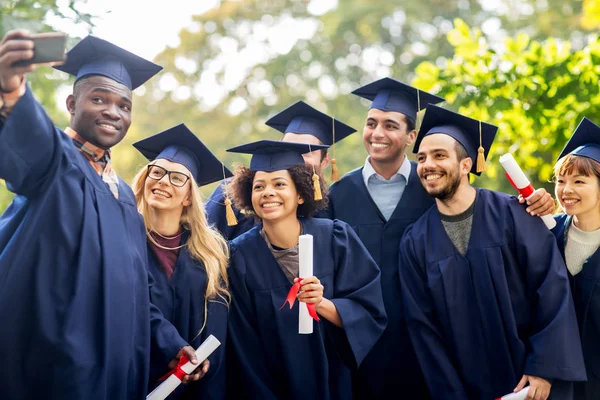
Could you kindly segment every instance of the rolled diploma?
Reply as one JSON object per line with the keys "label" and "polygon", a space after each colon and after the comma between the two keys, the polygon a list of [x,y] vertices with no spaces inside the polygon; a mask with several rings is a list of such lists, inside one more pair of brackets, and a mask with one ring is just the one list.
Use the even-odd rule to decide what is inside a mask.
{"label": "rolled diploma", "polygon": [[[218,348],[221,343],[211,334],[198,348],[195,352],[198,362],[198,364],[192,364],[191,361],[183,365],[181,369],[188,374],[192,372]],[[169,396],[181,383],[178,377],[172,374],[146,397],[147,400],[163,400]]]}
{"label": "rolled diploma", "polygon": [[[511,153],[506,153],[500,157],[500,162],[501,164],[521,195],[527,200],[533,195],[534,190],[529,180],[515,160]],[[555,227],[556,223],[552,215],[545,215],[540,217],[549,230]]]}
{"label": "rolled diploma", "polygon": [[516,393],[511,393],[504,396],[496,400],[525,400],[530,387],[529,386]]}
{"label": "rolled diploma", "polygon": [[[299,236],[299,277],[305,278],[313,276],[313,236],[308,234]],[[313,334],[313,320],[309,314],[305,303],[299,302],[299,334]]]}

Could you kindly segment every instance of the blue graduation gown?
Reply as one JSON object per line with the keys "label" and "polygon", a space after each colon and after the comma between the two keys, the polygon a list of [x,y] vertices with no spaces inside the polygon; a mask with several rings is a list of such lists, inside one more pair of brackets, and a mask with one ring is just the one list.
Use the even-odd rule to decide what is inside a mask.
{"label": "blue graduation gown", "polygon": [[229,271],[233,299],[230,316],[228,353],[232,379],[227,381],[231,399],[327,399],[351,399],[350,371],[345,365],[359,365],[384,330],[386,318],[381,294],[379,269],[353,231],[344,222],[316,219],[301,219],[304,233],[313,235],[314,275],[319,278],[324,287],[324,296],[335,304],[345,329],[339,328],[321,318],[321,322],[314,322],[314,334],[298,335],[298,301],[291,311],[287,306],[280,309],[292,285],[271,253],[260,233],[260,224],[231,243],[231,265]]}
{"label": "blue graduation gown", "polygon": [[[581,272],[574,276],[569,274],[571,289],[577,315],[588,381],[575,384],[575,398],[589,400],[597,399],[600,395],[600,273],[600,250],[597,250],[591,257],[587,259]],[[557,224],[553,230],[560,250],[564,257],[568,228],[570,227],[572,218],[563,213],[554,217]]]}
{"label": "blue graduation gown", "polygon": [[0,177],[6,180],[10,190],[16,193],[15,199],[0,219],[0,322],[0,391],[3,399],[142,399],[146,394],[152,333],[154,340],[151,344],[167,363],[185,343],[149,300],[149,285],[144,227],[131,189],[121,180],[119,184],[119,199],[115,198],[101,178],[64,132],[55,128],[28,88],[5,123],[0,125]]}
{"label": "blue graduation gown", "polygon": [[361,168],[351,171],[331,187],[330,194],[329,213],[331,218],[336,218],[346,222],[353,228],[381,270],[382,276],[381,282],[388,323],[386,330],[363,363],[360,370],[354,375],[355,397],[362,399],[388,399],[391,393],[405,393],[405,398],[424,399],[428,397],[426,386],[410,341],[404,319],[401,299],[400,282],[398,278],[399,242],[405,229],[419,218],[434,203],[432,199],[424,190],[416,173],[416,163],[411,162],[411,172],[404,192],[390,219],[386,221],[371,197],[364,183]]}
{"label": "blue graduation gown", "polygon": [[403,299],[408,328],[432,396],[437,399],[494,399],[511,392],[524,374],[555,380],[552,387],[552,398],[566,399],[571,385],[563,381],[580,381],[586,378],[574,308],[565,267],[554,238],[539,218],[530,217],[514,197],[477,188],[472,228],[466,256],[460,254],[443,227],[437,207],[433,207],[405,232],[402,243],[400,276],[403,282]]}
{"label": "blue graduation gown", "polygon": [[228,226],[226,218],[225,195],[223,188],[224,185],[230,182],[231,178],[229,178],[218,185],[208,199],[205,204],[206,213],[208,221],[212,225],[228,240],[232,240],[249,230],[256,225],[255,220],[252,216],[246,216],[234,207],[233,206],[233,211],[237,219],[238,224],[234,226]]}
{"label": "blue graduation gown", "polygon": [[[181,248],[172,277],[168,280],[153,250],[148,246],[148,268],[155,281],[150,293],[151,300],[160,310],[166,319],[170,321],[177,329],[180,335],[195,349],[211,334],[221,342],[221,346],[209,357],[210,367],[206,375],[198,381],[185,385],[181,385],[168,399],[196,399],[213,400],[225,398],[225,371],[224,362],[227,327],[227,320],[228,308],[223,299],[218,298],[208,302],[206,325],[200,334],[204,321],[205,292],[208,279],[202,261],[194,260],[184,248]],[[150,385],[152,389],[157,386],[156,380],[168,371],[167,366],[151,357],[150,380]],[[185,231],[182,237],[183,244],[189,236],[189,232]]]}

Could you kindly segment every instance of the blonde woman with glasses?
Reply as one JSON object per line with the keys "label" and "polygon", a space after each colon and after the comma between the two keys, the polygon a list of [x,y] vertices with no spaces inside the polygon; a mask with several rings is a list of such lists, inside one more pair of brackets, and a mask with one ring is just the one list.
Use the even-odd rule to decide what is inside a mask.
{"label": "blonde woman with glasses", "polygon": [[[208,335],[212,334],[223,344],[200,367],[198,373],[185,377],[184,383],[169,397],[183,399],[222,399],[225,395],[224,357],[227,327],[227,317],[230,298],[226,268],[229,256],[226,242],[218,232],[208,225],[198,187],[232,175],[183,123],[165,131],[135,143],[134,147],[151,161],[138,172],[132,184],[138,208],[144,219],[147,231],[148,259],[148,269],[154,282],[150,291],[151,301],[176,328],[183,339],[196,349]],[[158,357],[159,352],[151,353],[150,390],[157,384],[157,380],[174,365]]]}

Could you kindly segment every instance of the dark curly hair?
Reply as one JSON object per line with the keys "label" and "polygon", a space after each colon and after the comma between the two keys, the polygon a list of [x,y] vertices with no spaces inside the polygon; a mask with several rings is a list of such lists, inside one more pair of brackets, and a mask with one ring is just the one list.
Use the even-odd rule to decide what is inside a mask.
{"label": "dark curly hair", "polygon": [[[319,169],[315,168],[318,175],[323,199],[321,200],[314,200],[314,193],[312,177],[313,175],[313,168],[304,164],[297,164],[287,170],[290,174],[299,196],[304,200],[304,204],[299,204],[297,210],[297,217],[311,217],[315,215],[317,211],[326,209],[328,205],[328,187]],[[235,174],[230,184],[233,203],[238,210],[242,211],[246,214],[252,214],[256,215],[252,205],[252,194],[253,182],[256,172],[246,167],[242,166],[236,169]]]}

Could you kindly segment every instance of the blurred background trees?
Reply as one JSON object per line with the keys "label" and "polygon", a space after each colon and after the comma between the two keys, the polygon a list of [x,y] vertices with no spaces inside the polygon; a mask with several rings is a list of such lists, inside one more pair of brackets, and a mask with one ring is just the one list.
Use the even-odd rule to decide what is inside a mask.
{"label": "blurred background trees", "polygon": [[[500,129],[489,162],[490,170],[475,181],[475,185],[511,192],[507,182],[499,173],[497,158],[506,151],[512,151],[537,186],[553,187],[548,183],[551,168],[564,143],[584,115],[598,122],[600,58],[600,41],[595,33],[600,26],[600,0],[430,0],[393,2],[368,0],[230,0],[193,19],[193,24],[181,29],[179,45],[165,50],[154,59],[165,68],[161,74],[136,91],[134,122],[126,139],[115,148],[115,167],[127,181],[145,161],[130,145],[139,139],[184,121],[227,165],[247,160],[244,156],[226,153],[225,148],[260,138],[279,139],[280,133],[263,125],[266,119],[298,100],[303,100],[356,128],[358,132],[333,148],[342,174],[362,165],[366,156],[360,135],[369,103],[349,93],[359,86],[385,76],[390,76],[445,97],[449,108],[498,125]],[[8,6],[0,5],[0,32],[27,24],[30,30],[46,30],[44,15],[61,11],[54,1],[9,1]],[[35,92],[59,126],[66,126],[66,115],[57,112],[54,104],[58,85],[69,81],[61,74],[42,67],[31,80]],[[91,27],[90,16],[77,11],[82,1],[68,1],[68,17]],[[0,209],[6,206],[9,196],[4,190],[0,194]],[[127,32],[137,34],[134,22]],[[214,185],[202,189],[204,194],[210,193]]]}

